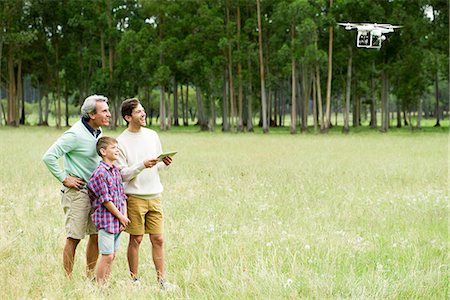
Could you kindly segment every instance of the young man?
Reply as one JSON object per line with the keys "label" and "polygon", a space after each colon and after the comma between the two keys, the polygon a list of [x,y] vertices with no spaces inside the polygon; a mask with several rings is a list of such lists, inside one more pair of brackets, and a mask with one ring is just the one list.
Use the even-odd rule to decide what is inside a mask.
{"label": "young man", "polygon": [[157,132],[144,127],[146,123],[146,113],[138,99],[126,99],[122,104],[122,115],[127,124],[127,128],[117,139],[119,143],[120,155],[117,163],[122,175],[125,185],[125,192],[128,198],[128,215],[131,222],[126,231],[130,234],[130,239],[127,253],[130,272],[133,280],[138,282],[138,271],[139,247],[145,234],[149,234],[152,247],[152,256],[160,289],[165,291],[173,290],[177,287],[165,280],[163,224],[163,212],[161,202],[161,195],[163,188],[159,177],[158,170],[166,169],[172,162],[172,157],[165,157],[161,162],[156,158],[163,152]]}
{"label": "young man", "polygon": [[[51,146],[43,156],[43,160],[50,171],[63,185],[62,194],[62,204],[65,215],[66,242],[63,253],[63,259],[64,269],[68,277],[72,275],[75,253],[80,240],[84,238],[86,234],[90,235],[86,250],[87,270],[88,279],[93,275],[98,257],[98,247],[96,229],[90,217],[91,205],[85,183],[98,164],[100,159],[96,152],[96,144],[102,133],[101,126],[109,125],[110,114],[106,96],[93,95],[86,98],[81,108],[82,117]],[[64,161],[64,171],[60,166],[58,161],[62,156]]]}
{"label": "young man", "polygon": [[99,285],[104,285],[111,274],[112,264],[118,251],[121,232],[126,228],[130,221],[127,216],[126,199],[127,198],[124,192],[121,175],[119,169],[113,164],[119,155],[118,144],[117,140],[111,137],[103,137],[98,140],[96,149],[102,160],[89,178],[87,185],[94,212],[91,216],[94,223],[98,231],[98,245],[101,256],[96,273],[96,280]]}

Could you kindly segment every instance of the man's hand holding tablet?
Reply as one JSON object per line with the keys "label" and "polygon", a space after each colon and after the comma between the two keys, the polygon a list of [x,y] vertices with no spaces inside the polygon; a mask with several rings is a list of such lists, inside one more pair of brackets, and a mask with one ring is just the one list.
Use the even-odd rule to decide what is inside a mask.
{"label": "man's hand holding tablet", "polygon": [[177,155],[177,151],[173,151],[169,152],[166,152],[162,153],[158,156],[158,160],[160,161],[164,161],[162,160],[166,157],[170,157],[171,159],[173,155],[174,156],[176,153]]}

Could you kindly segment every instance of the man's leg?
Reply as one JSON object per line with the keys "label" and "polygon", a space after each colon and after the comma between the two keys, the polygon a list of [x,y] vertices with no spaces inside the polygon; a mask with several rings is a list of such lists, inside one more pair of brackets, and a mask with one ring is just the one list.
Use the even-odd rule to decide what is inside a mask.
{"label": "man's leg", "polygon": [[131,235],[130,233],[130,239],[129,241],[127,255],[130,273],[130,274],[133,279],[138,277],[138,273],[139,251],[139,247],[142,241],[143,237],[143,235]]}
{"label": "man's leg", "polygon": [[87,245],[86,252],[86,259],[87,265],[86,269],[87,277],[91,278],[95,272],[95,269],[99,254],[98,243],[98,235],[96,234],[92,234],[89,238]]}
{"label": "man's leg", "polygon": [[158,282],[165,277],[164,260],[164,250],[163,245],[164,243],[163,234],[149,234],[152,245],[152,256],[156,271],[157,275],[157,278]]}
{"label": "man's leg", "polygon": [[73,269],[75,254],[77,246],[78,245],[80,241],[79,239],[67,238],[63,252],[63,263],[65,272],[67,276],[67,277],[71,278]]}

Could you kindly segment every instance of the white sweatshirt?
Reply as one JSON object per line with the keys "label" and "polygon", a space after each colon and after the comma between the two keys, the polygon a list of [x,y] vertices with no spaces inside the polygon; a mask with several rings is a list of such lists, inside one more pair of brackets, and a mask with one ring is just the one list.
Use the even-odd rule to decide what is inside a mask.
{"label": "white sweatshirt", "polygon": [[127,129],[117,137],[120,153],[119,158],[116,163],[121,172],[124,183],[125,193],[128,195],[133,195],[140,198],[147,199],[158,197],[163,191],[163,187],[160,181],[158,170],[168,168],[163,162],[160,162],[152,168],[145,168],[144,164],[144,160],[151,159],[156,159],[162,152],[160,140],[157,133],[153,130],[142,127],[139,132],[131,132]]}

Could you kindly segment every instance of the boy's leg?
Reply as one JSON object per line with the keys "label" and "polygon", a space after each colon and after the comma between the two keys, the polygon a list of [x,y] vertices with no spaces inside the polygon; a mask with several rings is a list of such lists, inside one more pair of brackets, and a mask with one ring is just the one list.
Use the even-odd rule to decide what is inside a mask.
{"label": "boy's leg", "polygon": [[111,269],[113,261],[115,257],[115,234],[109,233],[102,229],[100,229],[98,233],[98,247],[101,257],[97,268],[96,275],[97,284],[101,285],[105,284],[107,280],[111,273]]}
{"label": "boy's leg", "polygon": [[79,239],[67,238],[63,252],[63,262],[64,268],[66,275],[70,278],[72,274],[75,255],[76,249],[80,241]]}
{"label": "boy's leg", "polygon": [[149,234],[152,246],[152,256],[156,271],[157,275],[157,278],[158,282],[165,277],[164,256],[164,248],[163,246],[164,242],[163,235],[161,234]]}
{"label": "boy's leg", "polygon": [[100,285],[104,285],[108,279],[111,273],[112,265],[115,255],[116,254],[102,254],[97,268],[96,275],[96,279],[98,284]]}
{"label": "boy's leg", "polygon": [[91,278],[95,271],[95,269],[99,254],[98,239],[98,235],[96,234],[91,234],[88,241],[86,249],[86,259],[87,265],[86,269],[87,277]]}
{"label": "boy's leg", "polygon": [[129,241],[127,255],[130,273],[130,274],[133,279],[137,278],[138,274],[139,252],[139,247],[142,241],[143,237],[143,235],[134,235],[130,234],[130,239]]}

